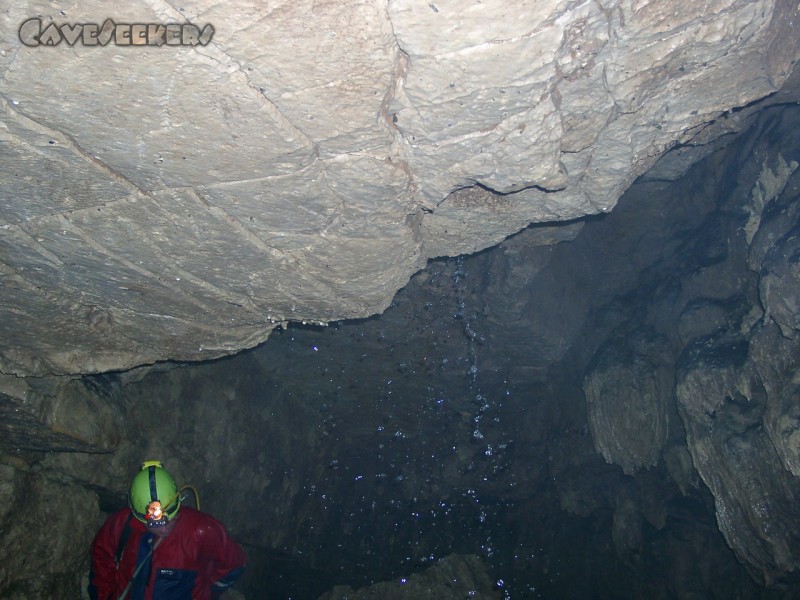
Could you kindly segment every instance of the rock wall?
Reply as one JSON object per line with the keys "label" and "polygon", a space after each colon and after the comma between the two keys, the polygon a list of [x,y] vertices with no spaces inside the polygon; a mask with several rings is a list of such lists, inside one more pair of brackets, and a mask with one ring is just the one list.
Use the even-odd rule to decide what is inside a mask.
{"label": "rock wall", "polygon": [[656,464],[662,451],[674,442],[667,437],[675,405],[685,431],[685,440],[695,468],[715,497],[717,522],[728,544],[755,576],[769,584],[796,571],[800,524],[790,509],[800,494],[793,445],[797,414],[794,395],[798,356],[796,311],[798,287],[795,250],[800,192],[799,147],[794,136],[782,136],[782,130],[796,128],[797,110],[768,112],[759,119],[757,139],[721,154],[711,190],[699,184],[694,192],[681,187],[672,194],[687,194],[686,202],[701,204],[700,195],[718,206],[695,226],[663,250],[662,265],[653,264],[635,298],[625,299],[614,311],[628,310],[624,320],[617,315],[615,337],[597,353],[584,383],[594,444],[608,461],[618,464],[628,473]]}
{"label": "rock wall", "polygon": [[460,600],[465,597],[480,600],[499,600],[503,596],[478,556],[461,556],[455,555],[444,558],[422,573],[400,578],[396,581],[379,583],[359,590],[354,590],[349,586],[338,586],[319,598],[319,600],[364,600],[372,598],[381,598],[385,600],[426,600]]}
{"label": "rock wall", "polygon": [[[792,0],[742,0],[646,2],[549,0],[532,4],[490,0],[465,7],[456,1],[293,1],[233,8],[204,0],[185,7],[138,2],[110,8],[97,0],[82,0],[63,9],[42,0],[14,4],[0,15],[1,251],[0,372],[27,375],[98,373],[166,360],[207,360],[258,345],[281,322],[325,322],[379,314],[428,258],[474,252],[491,246],[530,224],[574,219],[611,210],[624,190],[675,144],[703,145],[738,126],[738,117],[722,118],[781,89],[798,57],[797,6]],[[187,37],[187,45],[174,45],[155,33],[168,24]],[[151,25],[155,30],[133,29],[125,24]]]}
{"label": "rock wall", "polygon": [[[106,513],[122,505],[132,470],[144,459],[161,458],[181,481],[198,487],[203,508],[224,519],[254,560],[240,591],[258,598],[265,588],[285,597],[315,598],[341,584],[355,589],[424,571],[449,554],[476,554],[511,597],[627,597],[782,598],[796,596],[797,519],[796,388],[797,341],[794,302],[798,278],[793,268],[800,180],[797,106],[779,106],[744,121],[748,134],[689,169],[675,157],[635,184],[612,213],[577,224],[531,227],[493,249],[468,257],[433,261],[404,288],[381,317],[278,330],[266,344],[232,358],[189,365],[167,364],[77,379],[4,377],[3,415],[0,547],[10,549],[0,568],[0,597],[75,599],[85,576],[87,544]],[[674,182],[665,173],[686,173]]]}

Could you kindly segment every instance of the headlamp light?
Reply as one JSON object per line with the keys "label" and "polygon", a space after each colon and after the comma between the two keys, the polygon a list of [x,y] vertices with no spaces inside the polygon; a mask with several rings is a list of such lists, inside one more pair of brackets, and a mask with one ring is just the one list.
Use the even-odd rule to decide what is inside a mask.
{"label": "headlamp light", "polygon": [[147,505],[145,516],[145,524],[147,528],[151,530],[164,528],[171,523],[171,520],[164,511],[159,501],[153,501]]}
{"label": "headlamp light", "polygon": [[166,517],[162,509],[160,501],[153,501],[147,505],[145,517],[148,521],[153,521],[166,520]]}

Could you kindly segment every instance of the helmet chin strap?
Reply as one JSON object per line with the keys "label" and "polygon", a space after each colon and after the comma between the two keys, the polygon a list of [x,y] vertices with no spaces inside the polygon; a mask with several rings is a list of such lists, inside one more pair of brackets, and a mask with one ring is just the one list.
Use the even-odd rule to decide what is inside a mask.
{"label": "helmet chin strap", "polygon": [[160,539],[167,537],[172,531],[177,521],[177,516],[176,519],[170,520],[166,524],[156,527],[146,526],[148,532],[154,535]]}

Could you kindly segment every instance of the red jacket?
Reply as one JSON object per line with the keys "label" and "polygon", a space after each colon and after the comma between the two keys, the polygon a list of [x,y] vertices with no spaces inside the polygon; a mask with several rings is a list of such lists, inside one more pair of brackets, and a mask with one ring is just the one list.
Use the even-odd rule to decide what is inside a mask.
{"label": "red jacket", "polygon": [[[211,600],[224,592],[242,572],[246,564],[246,556],[242,548],[229,534],[221,523],[209,515],[188,507],[181,507],[173,529],[166,537],[160,538],[148,533],[144,524],[134,518],[130,519],[131,509],[122,509],[111,515],[98,532],[91,546],[91,567],[89,593],[92,600],[116,600],[132,579],[137,566],[144,563],[139,576],[127,595],[125,600]],[[129,521],[130,532],[117,570],[116,558],[121,537],[126,526]]]}

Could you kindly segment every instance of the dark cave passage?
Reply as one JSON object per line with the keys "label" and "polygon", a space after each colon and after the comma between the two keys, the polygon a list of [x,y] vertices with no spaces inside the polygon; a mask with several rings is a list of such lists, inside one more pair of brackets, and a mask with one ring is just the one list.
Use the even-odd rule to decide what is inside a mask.
{"label": "dark cave passage", "polygon": [[[89,537],[107,512],[125,503],[127,475],[142,459],[159,458],[181,481],[197,486],[205,509],[222,520],[247,550],[252,564],[237,589],[247,598],[309,600],[343,598],[443,598],[440,587],[457,572],[472,573],[466,584],[479,598],[792,598],[800,592],[795,576],[800,523],[792,508],[799,493],[792,424],[798,421],[794,376],[799,351],[794,328],[800,281],[796,276],[800,147],[797,106],[766,110],[739,141],[715,153],[674,182],[643,176],[610,214],[586,220],[574,239],[548,247],[531,242],[535,226],[478,255],[431,261],[380,316],[322,327],[294,325],[275,332],[266,343],[227,359],[195,364],[166,364],[75,380],[59,389],[47,431],[25,430],[12,440],[18,460],[63,476],[58,485],[81,488],[98,507],[84,517],[82,536]],[[91,447],[60,448],[52,435],[60,431],[91,442]],[[35,485],[31,466],[8,485]]]}

